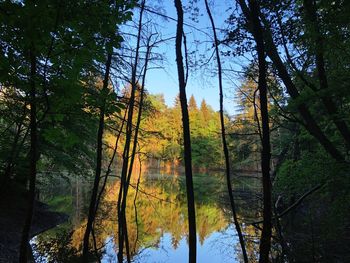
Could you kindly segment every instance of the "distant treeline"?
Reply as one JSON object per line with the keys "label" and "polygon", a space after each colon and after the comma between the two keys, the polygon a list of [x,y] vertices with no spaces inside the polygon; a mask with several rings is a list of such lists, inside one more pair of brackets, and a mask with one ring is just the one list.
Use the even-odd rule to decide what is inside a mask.
{"label": "distant treeline", "polygon": [[[141,124],[139,147],[140,145],[140,154],[143,160],[148,159],[148,160],[155,159],[163,163],[171,163],[175,165],[181,165],[183,161],[183,143],[181,113],[179,98],[175,98],[173,106],[166,105],[163,94],[147,94],[144,106],[143,116]],[[220,126],[219,115],[203,98],[199,107],[194,96],[192,95],[189,100],[189,109],[192,145],[193,163],[194,167],[199,168],[211,168],[209,169],[219,168],[223,163],[223,155],[221,149],[221,140],[218,132]],[[111,132],[105,138],[110,147],[114,143],[115,139]],[[120,150],[119,155],[123,154]]]}

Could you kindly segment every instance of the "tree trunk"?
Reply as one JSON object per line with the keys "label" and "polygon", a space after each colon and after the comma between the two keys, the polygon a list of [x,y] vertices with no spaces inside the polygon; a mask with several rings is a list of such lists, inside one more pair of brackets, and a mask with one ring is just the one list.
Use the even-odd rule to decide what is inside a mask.
{"label": "tree trunk", "polygon": [[253,30],[253,35],[256,43],[256,47],[258,55],[258,60],[259,74],[258,85],[260,101],[262,136],[261,135],[262,141],[261,164],[262,173],[263,195],[263,227],[260,241],[259,252],[260,253],[259,260],[260,263],[264,263],[269,262],[269,254],[271,246],[272,224],[272,206],[270,172],[271,149],[268,111],[267,90],[266,72],[267,72],[265,57],[265,50],[263,34],[260,24],[259,11],[255,0],[249,0],[249,5]]}
{"label": "tree trunk", "polygon": [[238,220],[236,211],[236,207],[232,188],[230,174],[231,176],[231,170],[228,149],[225,134],[226,134],[225,129],[224,117],[223,108],[223,96],[222,73],[222,69],[219,51],[219,44],[218,39],[216,33],[215,24],[208,4],[208,0],[205,0],[206,9],[211,22],[212,29],[214,38],[216,57],[217,61],[218,73],[219,86],[220,106],[220,111],[221,133],[222,141],[225,160],[226,172],[226,180],[228,191],[230,203],[234,221],[235,227],[238,234],[243,256],[244,262],[248,263],[248,259],[246,251],[244,239]]}
{"label": "tree trunk", "polygon": [[112,54],[110,53],[107,58],[106,65],[106,69],[101,93],[102,99],[102,104],[100,107],[99,125],[98,129],[97,140],[97,145],[96,154],[97,152],[96,160],[95,177],[91,196],[88,217],[88,219],[84,236],[83,245],[83,262],[88,262],[89,252],[89,240],[96,212],[96,202],[98,191],[101,174],[102,159],[103,139],[104,124],[106,97],[108,93],[108,83],[110,71],[111,62],[112,58]]}
{"label": "tree trunk", "polygon": [[31,47],[29,57],[30,55],[30,120],[30,160],[29,183],[29,188],[28,205],[26,217],[22,233],[20,248],[19,262],[23,263],[27,262],[28,256],[28,251],[30,232],[34,210],[35,196],[36,184],[37,162],[38,147],[37,128],[36,103],[36,85],[35,81],[36,75],[36,57],[34,52],[33,47]]}
{"label": "tree trunk", "polygon": [[[124,146],[123,155],[123,161],[121,175],[120,187],[119,191],[117,204],[118,222],[118,252],[117,257],[119,263],[123,263],[124,240],[127,238],[126,233],[126,225],[124,203],[124,192],[127,187],[127,173],[129,165],[129,156],[131,140],[132,132],[132,128],[133,122],[132,124],[133,115],[135,100],[135,94],[136,84],[131,86],[131,95],[129,100],[128,111],[127,123],[126,128],[126,138]],[[136,53],[138,54],[138,50]]]}
{"label": "tree trunk", "polygon": [[127,226],[125,210],[126,208],[126,203],[128,184],[128,178],[127,178],[129,167],[129,156],[132,133],[134,107],[135,103],[135,94],[137,87],[137,81],[136,79],[140,45],[141,37],[142,23],[143,15],[145,4],[145,0],[143,0],[141,6],[139,21],[138,26],[138,31],[136,47],[134,64],[132,69],[131,84],[131,92],[128,109],[128,115],[126,129],[126,138],[123,153],[123,161],[121,175],[121,180],[119,192],[117,205],[118,217],[118,252],[117,257],[119,263],[123,263],[123,259],[124,243],[125,241],[127,256],[127,261],[130,262],[129,246],[127,232]]}
{"label": "tree trunk", "polygon": [[144,72],[142,77],[142,81],[140,93],[139,107],[138,114],[135,126],[134,135],[133,145],[131,154],[130,159],[129,169],[127,173],[126,184],[126,188],[124,188],[122,206],[122,210],[125,214],[126,205],[128,190],[129,187],[132,174],[134,162],[136,154],[136,151],[138,143],[138,139],[139,129],[141,121],[143,107],[144,95],[144,91],[146,75],[148,67],[150,48],[149,43],[150,39],[149,37],[148,44],[145,59]]}
{"label": "tree trunk", "polygon": [[115,145],[112,156],[109,162],[104,178],[102,185],[97,197],[96,202],[95,210],[95,214],[97,213],[101,198],[107,184],[108,176],[110,175],[111,171],[113,162],[114,164],[115,156],[117,155],[117,151],[119,143],[120,137],[122,133],[125,122],[126,122],[127,109],[126,107],[125,113],[122,120],[121,125],[118,132],[116,139]]}
{"label": "tree trunk", "polygon": [[187,199],[188,213],[189,235],[189,262],[192,263],[196,262],[196,232],[195,209],[194,196],[193,183],[191,158],[191,149],[190,130],[188,109],[187,105],[185,77],[184,70],[182,52],[183,25],[183,12],[181,0],[175,0],[175,5],[177,12],[178,22],[177,20],[176,43],[176,58],[178,73],[180,96],[181,107],[182,113],[183,133],[184,143],[184,155],[185,165],[186,181]]}
{"label": "tree trunk", "polygon": [[[143,105],[144,97],[144,91],[146,75],[148,67],[149,56],[150,52],[150,48],[149,43],[150,39],[149,37],[148,44],[145,59],[144,72],[142,77],[142,81],[140,93],[139,106],[138,114],[135,126],[133,143],[132,152],[130,157],[130,161],[129,168],[127,172],[126,183],[124,188],[123,195],[121,210],[124,217],[125,225],[124,233],[126,230],[127,232],[126,223],[127,223],[125,219],[125,212],[127,200],[127,196],[131,178],[132,174],[136,151],[138,143],[138,139],[139,129],[141,121]],[[129,251],[127,254],[129,258],[128,259],[128,263],[130,260],[130,255]],[[127,235],[124,236],[125,240],[128,243]],[[130,250],[129,246],[126,246],[126,249]]]}

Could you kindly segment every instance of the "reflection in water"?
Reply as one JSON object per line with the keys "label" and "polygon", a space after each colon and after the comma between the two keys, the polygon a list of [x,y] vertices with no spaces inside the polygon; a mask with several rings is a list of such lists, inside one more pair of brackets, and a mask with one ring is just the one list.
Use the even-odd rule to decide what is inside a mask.
{"label": "reflection in water", "polygon": [[[135,189],[130,186],[126,212],[130,250],[134,262],[186,262],[188,255],[187,232],[187,213],[184,176],[161,175],[148,171],[141,183],[137,198],[134,203]],[[233,262],[232,259],[240,259],[238,241],[235,231],[230,222],[231,218],[228,206],[222,201],[227,200],[225,193],[225,184],[222,176],[218,175],[199,174],[194,177],[198,248],[198,262]],[[90,186],[80,181],[74,181],[69,188],[61,182],[62,188],[57,187],[52,191],[43,194],[45,201],[60,211],[67,213],[71,216],[70,222],[42,234],[31,241],[37,258],[45,262],[78,262],[87,219],[84,213],[89,196],[87,190]],[[108,184],[95,221],[94,232],[96,248],[95,255],[99,257],[102,262],[116,262],[117,222],[117,213],[116,202],[119,190],[119,182],[115,180]],[[252,262],[255,261],[256,244],[254,241],[258,234],[252,226],[243,225],[244,232],[254,242],[248,242],[247,246]],[[238,202],[241,209],[245,207],[241,214],[241,219],[251,216],[246,208],[247,203],[241,198]],[[91,239],[91,244],[95,243]]]}

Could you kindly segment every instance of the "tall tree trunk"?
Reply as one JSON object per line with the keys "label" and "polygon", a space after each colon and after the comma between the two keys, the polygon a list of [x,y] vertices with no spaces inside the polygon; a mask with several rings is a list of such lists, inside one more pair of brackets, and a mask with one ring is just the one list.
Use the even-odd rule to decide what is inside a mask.
{"label": "tall tree trunk", "polygon": [[[260,8],[257,4],[258,13],[264,25],[264,27],[259,23],[258,25],[263,33],[264,40],[266,47],[266,53],[269,57],[273,63],[277,70],[279,76],[283,82],[286,88],[288,93],[292,99],[297,99],[300,95],[298,90],[293,82],[291,77],[282,60],[279,55],[277,48],[274,42],[267,22],[260,12]],[[329,153],[331,157],[338,161],[342,162],[344,161],[344,157],[332,143],[323,132],[304,103],[299,103],[297,107],[299,113],[304,121],[304,126],[309,133],[322,145],[325,151]],[[251,18],[250,11],[246,4],[244,0],[238,0],[242,10],[248,22],[248,24],[252,24]],[[249,25],[249,29],[252,34],[252,27],[253,26]]]}
{"label": "tall tree trunk", "polygon": [[32,46],[29,52],[30,60],[30,125],[30,160],[29,183],[29,188],[28,205],[26,217],[22,233],[20,248],[19,262],[23,263],[27,262],[28,255],[28,251],[30,232],[34,210],[35,198],[36,182],[37,166],[38,144],[37,132],[36,95],[36,85],[35,81],[36,75],[36,56],[34,52],[34,47]]}
{"label": "tall tree trunk", "polygon": [[126,130],[126,138],[124,146],[123,155],[123,161],[121,175],[120,187],[119,191],[117,204],[118,222],[118,250],[117,257],[119,263],[123,263],[124,242],[127,237],[126,234],[126,227],[125,210],[123,204],[124,192],[127,187],[127,173],[129,165],[129,156],[131,140],[133,121],[132,123],[135,100],[135,94],[136,84],[131,86],[131,95],[129,100],[127,121]]}
{"label": "tall tree trunk", "polygon": [[178,22],[177,20],[176,41],[176,60],[177,64],[179,85],[181,106],[182,114],[183,134],[184,142],[184,153],[185,167],[186,179],[187,201],[188,213],[189,235],[189,262],[192,263],[196,262],[196,228],[195,213],[194,192],[193,188],[192,165],[191,148],[190,131],[189,118],[186,94],[186,87],[182,52],[183,26],[183,10],[181,0],[175,0],[175,5],[177,12]]}
{"label": "tall tree trunk", "polygon": [[[95,215],[96,217],[97,213],[101,199],[106,187],[108,178],[111,172],[111,168],[113,163],[114,163],[115,157],[117,155],[117,151],[119,143],[120,137],[122,133],[125,122],[126,122],[127,108],[126,108],[123,119],[121,120],[122,122],[118,132],[113,153],[108,165],[106,173],[105,173],[103,182],[99,192],[97,196],[95,210]],[[97,255],[98,250],[97,247],[94,232],[95,221],[94,221],[91,229],[93,237],[95,254]]]}
{"label": "tall tree trunk", "polygon": [[216,32],[214,20],[211,13],[208,3],[208,0],[205,0],[206,9],[211,23],[214,38],[216,57],[217,61],[218,73],[219,86],[220,106],[220,111],[221,133],[224,156],[225,156],[226,176],[226,180],[230,202],[232,212],[235,226],[239,239],[242,251],[243,258],[245,263],[248,263],[248,259],[246,251],[244,239],[237,216],[235,203],[231,181],[231,170],[228,149],[225,134],[226,134],[225,130],[225,126],[223,108],[223,96],[222,73],[222,69],[219,51],[219,44]]}
{"label": "tall tree trunk", "polygon": [[135,100],[135,94],[137,87],[137,81],[136,79],[140,45],[141,37],[142,23],[143,15],[145,4],[145,0],[143,0],[141,6],[139,21],[138,26],[138,31],[135,55],[135,59],[134,64],[132,69],[131,84],[131,92],[128,109],[128,116],[126,128],[126,138],[123,153],[123,162],[121,174],[121,180],[119,192],[117,205],[118,219],[118,252],[117,257],[119,263],[123,263],[124,242],[125,242],[127,255],[127,261],[130,262],[130,258],[128,241],[127,230],[126,214],[125,214],[128,183],[127,177],[129,168],[129,156],[132,133],[133,120]]}
{"label": "tall tree trunk", "polygon": [[[147,43],[147,49],[145,57],[144,71],[142,77],[141,87],[140,91],[139,108],[136,122],[135,127],[133,145],[129,168],[127,179],[127,187],[129,187],[130,181],[132,175],[134,160],[135,160],[136,152],[138,141],[138,137],[141,120],[143,110],[144,96],[144,92],[146,77],[146,75],[148,68],[149,57],[151,49],[150,44],[151,36],[150,36]],[[125,198],[124,200],[125,206],[126,204],[126,200]],[[125,197],[126,198],[127,190],[125,194],[124,192]]]}
{"label": "tall tree trunk", "polygon": [[249,5],[253,30],[253,35],[256,43],[256,47],[258,55],[258,60],[259,74],[258,85],[260,101],[262,136],[261,166],[262,172],[263,196],[263,227],[260,241],[259,252],[260,253],[259,260],[260,263],[264,263],[269,262],[269,254],[271,246],[272,224],[272,203],[271,192],[270,169],[271,150],[270,141],[269,119],[268,114],[267,88],[266,73],[267,71],[265,57],[265,50],[263,32],[261,29],[259,15],[259,9],[256,0],[249,0]]}
{"label": "tall tree trunk", "polygon": [[[139,129],[141,121],[143,107],[144,95],[144,90],[147,70],[148,68],[148,63],[149,59],[150,49],[149,43],[150,39],[148,41],[148,45],[146,53],[144,69],[144,72],[142,78],[142,82],[140,92],[139,107],[138,114],[135,126],[134,133],[134,137],[133,141],[132,152],[130,157],[130,161],[129,168],[127,174],[125,187],[124,187],[122,203],[121,209],[123,213],[124,219],[125,221],[125,213],[127,201],[127,196],[131,178],[133,169],[134,161],[135,159],[138,140]],[[127,240],[128,238],[126,234],[124,238],[129,244]],[[129,256],[128,263],[130,260],[130,254]],[[129,249],[128,245],[125,249]],[[126,228],[126,224],[124,227]],[[127,256],[129,253],[128,251]]]}
{"label": "tall tree trunk", "polygon": [[[304,6],[306,21],[310,23],[311,30],[311,34],[310,41],[315,44],[311,46],[315,54],[317,72],[319,81],[320,90],[324,90],[328,89],[328,81],[325,67],[324,54],[324,43],[322,34],[319,28],[315,3],[313,0],[304,0]],[[350,132],[348,127],[346,123],[342,120],[337,117],[337,108],[333,101],[331,97],[326,95],[321,95],[322,101],[328,113],[332,119],[335,125],[346,142],[348,147],[350,147]],[[316,93],[319,90],[315,90],[312,85],[312,87]]]}
{"label": "tall tree trunk", "polygon": [[97,138],[97,145],[96,154],[97,152],[96,160],[95,177],[91,196],[89,208],[88,219],[85,231],[83,242],[83,256],[82,258],[83,262],[88,262],[89,252],[89,240],[96,212],[96,202],[98,191],[101,174],[102,158],[103,142],[104,120],[105,116],[106,98],[108,94],[108,81],[109,79],[112,55],[110,52],[107,57],[105,74],[103,82],[103,86],[101,92],[102,100],[102,104],[100,107],[99,124]]}
{"label": "tall tree trunk", "polygon": [[102,185],[96,200],[95,213],[96,214],[97,213],[101,198],[107,184],[108,176],[110,175],[112,167],[113,162],[114,164],[115,156],[117,155],[117,151],[119,143],[120,137],[122,133],[125,122],[126,122],[127,108],[126,109],[123,118],[121,121],[121,125],[117,134],[115,145],[112,156],[109,162],[104,178]]}

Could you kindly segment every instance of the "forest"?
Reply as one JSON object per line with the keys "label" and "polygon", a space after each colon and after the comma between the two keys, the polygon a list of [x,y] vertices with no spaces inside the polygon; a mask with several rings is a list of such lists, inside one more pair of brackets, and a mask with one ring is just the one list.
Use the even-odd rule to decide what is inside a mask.
{"label": "forest", "polygon": [[0,9],[0,262],[119,262],[245,262],[273,263],[292,262],[350,262],[350,0],[175,0],[171,1],[131,0],[39,0],[1,0]]}

